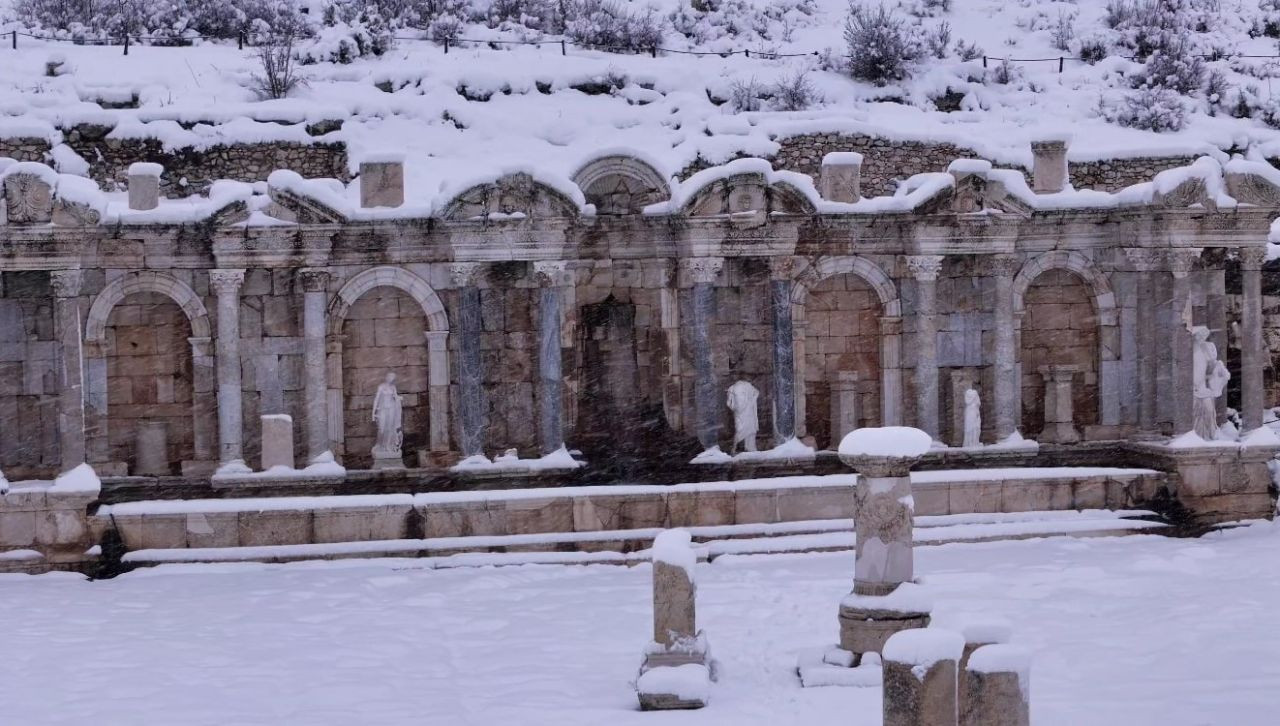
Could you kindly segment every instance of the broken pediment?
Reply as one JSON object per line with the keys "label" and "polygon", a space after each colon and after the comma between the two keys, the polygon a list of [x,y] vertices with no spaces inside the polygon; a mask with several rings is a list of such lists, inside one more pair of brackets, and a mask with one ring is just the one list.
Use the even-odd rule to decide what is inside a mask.
{"label": "broken pediment", "polygon": [[635,158],[622,155],[613,155],[594,160],[585,165],[574,175],[573,180],[582,191],[588,204],[595,205],[597,215],[619,215],[640,213],[649,205],[670,199],[670,187],[661,174],[649,164]]}
{"label": "broken pediment", "polygon": [[503,176],[494,181],[473,186],[454,197],[445,208],[443,218],[454,221],[461,221],[479,219],[490,221],[545,218],[573,218],[578,216],[579,205],[563,193],[525,173],[516,173]]}

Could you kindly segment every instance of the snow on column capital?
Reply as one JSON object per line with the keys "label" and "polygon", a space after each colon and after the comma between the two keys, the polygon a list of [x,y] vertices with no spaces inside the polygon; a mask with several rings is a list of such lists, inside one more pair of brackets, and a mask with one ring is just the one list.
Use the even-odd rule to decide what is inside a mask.
{"label": "snow on column capital", "polygon": [[391,153],[367,156],[360,162],[360,195],[362,208],[381,207],[400,207],[404,202],[404,155]]}
{"label": "snow on column capital", "polygon": [[838,448],[838,454],[842,462],[864,476],[873,478],[906,476],[918,459],[928,453],[932,446],[932,439],[925,431],[911,427],[892,426],[872,428],[860,428],[849,433],[842,439]]}

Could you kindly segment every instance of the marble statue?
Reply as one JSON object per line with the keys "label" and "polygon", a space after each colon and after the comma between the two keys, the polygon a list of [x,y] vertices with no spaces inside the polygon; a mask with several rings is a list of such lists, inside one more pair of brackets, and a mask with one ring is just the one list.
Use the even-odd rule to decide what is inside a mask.
{"label": "marble statue", "polygon": [[964,396],[964,414],[963,447],[976,447],[981,446],[981,404],[979,392],[972,388],[968,388]]}
{"label": "marble statue", "polygon": [[383,383],[379,385],[375,397],[372,412],[372,418],[378,429],[373,449],[375,459],[400,457],[403,440],[402,423],[402,398],[395,386],[396,377],[394,373],[388,372]]}
{"label": "marble statue", "polygon": [[1210,331],[1206,326],[1195,326],[1191,331],[1194,341],[1192,374],[1193,378],[1193,430],[1201,438],[1207,441],[1213,441],[1217,436],[1218,429],[1215,399],[1221,396],[1230,377],[1230,373],[1219,358],[1216,346],[1209,341]]}
{"label": "marble statue", "polygon": [[728,390],[727,405],[734,414],[734,437],[730,453],[736,452],[740,443],[744,451],[753,452],[757,450],[756,439],[759,427],[757,405],[759,393],[758,389],[748,381],[740,380],[730,386]]}

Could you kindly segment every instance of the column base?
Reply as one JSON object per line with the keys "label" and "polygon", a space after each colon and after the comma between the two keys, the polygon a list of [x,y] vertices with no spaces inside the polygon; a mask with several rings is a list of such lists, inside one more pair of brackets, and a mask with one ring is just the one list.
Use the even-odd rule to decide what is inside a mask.
{"label": "column base", "polygon": [[1069,423],[1051,423],[1046,425],[1037,439],[1040,443],[1071,444],[1078,443],[1081,439],[1079,432],[1073,424]]}
{"label": "column base", "polygon": [[647,648],[636,685],[641,710],[686,710],[702,708],[708,704],[710,685],[715,679],[715,664],[709,655],[709,647],[705,636],[700,632],[697,637],[671,646],[665,646],[652,641]]}
{"label": "column base", "polygon": [[181,462],[181,472],[184,477],[202,477],[211,476],[216,470],[218,465],[217,462],[208,460],[191,460]]}
{"label": "column base", "polygon": [[902,611],[879,609],[872,607],[851,606],[843,604],[839,608],[840,638],[840,648],[854,654],[858,661],[866,653],[880,653],[886,641],[894,634],[904,630],[928,627],[930,620],[930,613],[920,611]]}
{"label": "column base", "polygon": [[398,470],[406,468],[404,464],[402,456],[375,455],[373,461],[372,469],[377,470]]}

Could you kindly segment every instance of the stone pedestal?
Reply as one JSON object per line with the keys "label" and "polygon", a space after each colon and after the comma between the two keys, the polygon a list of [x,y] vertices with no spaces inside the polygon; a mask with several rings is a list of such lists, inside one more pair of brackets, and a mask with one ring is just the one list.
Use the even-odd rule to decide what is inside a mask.
{"label": "stone pedestal", "polygon": [[285,467],[291,469],[295,467],[293,422],[291,416],[280,414],[261,416],[262,439],[261,444],[261,469],[265,471],[275,467]]}
{"label": "stone pedestal", "polygon": [[373,455],[373,470],[396,470],[405,469],[402,452],[383,452],[374,450]]}
{"label": "stone pedestal", "polygon": [[863,161],[863,155],[856,152],[835,152],[826,154],[822,161],[819,180],[819,190],[822,197],[828,201],[850,203],[860,201],[860,172]]}
{"label": "stone pedestal", "polygon": [[1031,145],[1033,156],[1032,189],[1038,194],[1062,192],[1065,188],[1069,180],[1067,156],[1067,142],[1061,139],[1051,140],[1033,141]]}
{"label": "stone pedestal", "polygon": [[964,642],[964,648],[959,665],[958,680],[958,700],[961,713],[965,711],[966,687],[966,670],[968,662],[974,652],[980,648],[991,645],[1008,643],[1011,633],[1011,626],[1004,622],[991,621],[993,622],[973,623],[965,626],[961,632]]}
{"label": "stone pedestal", "polygon": [[[913,583],[913,511],[910,469],[928,449],[929,439],[926,433],[913,429],[860,429],[841,445],[840,459],[859,473],[855,489],[854,521],[857,538],[853,594],[842,601],[838,616],[841,631],[840,646],[859,658],[866,652],[879,652],[883,644],[891,635],[902,630],[923,627],[929,623],[928,607],[914,590],[918,589]],[[922,445],[916,455],[884,456],[848,452],[857,448],[848,446],[850,440],[861,436],[876,437],[882,433],[893,436],[918,437]]]}
{"label": "stone pedestal", "polygon": [[1074,423],[1073,398],[1073,381],[1076,374],[1081,372],[1081,367],[1073,365],[1050,365],[1041,367],[1039,371],[1043,379],[1045,388],[1044,409],[1044,426],[1039,438],[1040,442],[1066,444],[1080,442],[1080,434]]}
{"label": "stone pedestal", "polygon": [[963,639],[956,633],[931,628],[901,632],[893,636],[885,646],[883,653],[883,726],[955,726],[958,722],[957,691],[957,664],[963,648]]}
{"label": "stone pedestal", "polygon": [[128,170],[128,176],[127,185],[129,210],[144,211],[154,209],[158,206],[160,181],[164,169],[160,164],[140,162],[131,164]]}
{"label": "stone pedestal", "polygon": [[[702,708],[707,702],[706,686],[711,677],[706,639],[696,627],[696,586],[694,578],[695,554],[691,547],[691,537],[685,530],[666,530],[655,539],[653,551],[653,640],[646,649],[637,688],[639,701],[643,710],[660,710]],[[700,686],[692,691],[688,689],[689,680]]]}
{"label": "stone pedestal", "polygon": [[1024,649],[1008,645],[988,645],[977,650],[969,661],[964,675],[959,710],[959,725],[964,726],[1030,726],[1029,696],[1030,692],[1029,674],[1030,656]]}
{"label": "stone pedestal", "polygon": [[1275,500],[1271,492],[1272,479],[1268,463],[1280,450],[1280,446],[1270,445],[1234,447],[1216,446],[1181,448],[1152,445],[1139,445],[1160,458],[1155,462],[1160,468],[1176,472],[1173,488],[1176,498],[1192,515],[1198,524],[1207,525],[1250,519],[1270,519],[1274,516]]}
{"label": "stone pedestal", "polygon": [[368,158],[360,164],[360,182],[361,204],[362,208],[379,207],[400,207],[404,201],[404,166],[402,157]]}
{"label": "stone pedestal", "polygon": [[831,449],[837,449],[844,436],[858,428],[858,373],[854,371],[838,371],[835,380],[831,382],[830,402],[831,408]]}
{"label": "stone pedestal", "polygon": [[135,465],[132,474],[139,476],[164,476],[171,473],[169,464],[167,440],[167,424],[162,421],[143,421],[138,424],[135,441]]}

